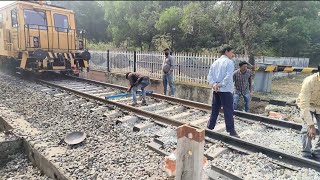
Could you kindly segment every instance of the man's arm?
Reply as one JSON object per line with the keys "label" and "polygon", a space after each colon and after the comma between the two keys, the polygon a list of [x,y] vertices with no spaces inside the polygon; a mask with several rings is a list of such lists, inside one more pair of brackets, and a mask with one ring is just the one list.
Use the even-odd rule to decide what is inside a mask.
{"label": "man's arm", "polygon": [[134,86],[135,83],[131,74],[130,76],[129,74],[128,79],[130,83],[130,86],[127,91],[131,91],[131,90]]}
{"label": "man's arm", "polygon": [[207,78],[210,85],[213,86],[215,83],[216,85],[216,80],[214,76],[213,75],[213,70],[215,66],[213,65],[215,64],[212,64],[209,70],[209,72]]}
{"label": "man's arm", "polygon": [[226,75],[220,83],[218,83],[218,86],[221,87],[225,87],[229,80],[232,84],[233,79],[232,81],[232,78],[234,69],[234,65],[232,61],[229,61],[227,67],[226,71]]}
{"label": "man's arm", "polygon": [[249,82],[249,89],[251,93],[252,90],[252,72],[250,70],[250,75],[248,80]]}
{"label": "man's arm", "polygon": [[298,105],[301,111],[301,114],[305,123],[309,126],[314,125],[314,123],[312,119],[312,117],[310,113],[310,106],[311,92],[309,79],[305,79],[303,82],[301,90],[299,97],[299,103]]}
{"label": "man's arm", "polygon": [[170,64],[170,68],[168,72],[168,74],[172,73],[174,68],[174,58],[171,56],[169,56]]}

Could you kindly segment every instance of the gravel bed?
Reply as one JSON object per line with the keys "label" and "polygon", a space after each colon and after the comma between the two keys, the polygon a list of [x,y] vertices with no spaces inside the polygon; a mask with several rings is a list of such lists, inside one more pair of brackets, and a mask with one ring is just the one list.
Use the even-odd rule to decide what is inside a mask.
{"label": "gravel bed", "polygon": [[313,180],[320,179],[320,173],[312,169],[301,168],[299,171],[294,171],[287,169],[282,168],[279,166],[269,161],[272,160],[262,153],[258,153],[249,155],[245,155],[231,152],[227,152],[229,153],[224,154],[214,159],[211,163],[218,167],[219,167],[229,172],[231,172],[243,178],[244,179],[279,180],[287,179],[292,180],[302,179],[305,180]]}
{"label": "gravel bed", "polygon": [[[190,122],[205,118],[207,118],[208,115],[209,114],[203,111],[199,111],[201,112],[194,113],[184,119],[183,120],[183,121],[188,122]],[[194,110],[189,110],[190,112],[194,112]]]}
{"label": "gravel bed", "polygon": [[52,179],[44,175],[41,175],[40,170],[32,166],[32,163],[28,160],[26,155],[22,153],[19,153],[14,155],[10,155],[7,157],[11,160],[5,164],[1,164],[0,169],[0,179],[17,180],[28,180],[32,179],[43,180],[47,180]]}
{"label": "gravel bed", "polygon": [[167,134],[163,135],[164,136],[159,137],[159,140],[163,142],[164,144],[163,143],[163,148],[160,148],[163,150],[170,153],[174,151],[176,149],[177,143],[177,134],[175,130],[173,131],[168,131]]}
{"label": "gravel bed", "polygon": [[11,141],[18,140],[18,137],[14,136],[16,135],[11,134],[10,130],[9,132],[5,133],[7,134],[1,132],[0,135],[0,142],[3,141]]}
{"label": "gravel bed", "polygon": [[[270,128],[266,128],[265,126],[256,124],[251,126],[253,130],[260,133],[258,133],[250,134],[246,136],[242,137],[242,139],[262,145],[262,146],[282,151],[293,155],[297,155],[301,156],[302,155],[301,151],[302,149],[301,134],[294,130],[288,129],[284,129],[278,130]],[[313,148],[314,146],[317,141],[313,141]]]}
{"label": "gravel bed", "polygon": [[[83,108],[65,101],[63,97],[56,97],[34,89],[35,84],[11,77],[0,75],[0,92],[1,104],[16,111],[25,116],[26,120],[34,127],[38,128],[43,133],[31,139],[39,143],[45,142],[49,144],[45,147],[40,147],[38,150],[43,152],[46,147],[66,147],[66,152],[61,154],[57,154],[52,161],[59,165],[64,170],[66,175],[76,179],[159,179],[164,179],[165,173],[158,165],[163,163],[163,158],[147,148],[146,143],[150,142],[150,138],[143,137],[132,131],[132,128],[128,129],[121,125],[115,125],[116,118],[110,119],[102,117],[90,112],[89,109]],[[74,146],[67,146],[62,140],[66,134],[73,131],[82,131],[86,132],[87,136],[86,140],[81,144]]]}
{"label": "gravel bed", "polygon": [[[153,112],[165,109],[173,105],[169,104],[165,105],[167,106],[154,106],[148,109],[147,111]],[[148,105],[153,105],[150,103],[148,101],[147,99],[147,103],[149,103]],[[158,103],[160,102],[155,102]]]}
{"label": "gravel bed", "polygon": [[[266,112],[272,111],[281,113],[285,115],[284,120],[292,121],[298,123],[303,123],[303,122],[300,116],[300,110],[295,107],[285,106],[287,107],[272,105],[267,105],[265,108],[265,110]],[[265,114],[268,115],[267,113]]]}
{"label": "gravel bed", "polygon": [[[277,150],[283,151],[289,153],[293,155],[297,155],[301,156],[301,150],[302,146],[301,141],[301,136],[299,131],[288,129],[282,128],[284,129],[276,129],[270,128],[262,124],[256,123],[248,123],[235,118],[235,128],[238,134],[240,134],[246,131],[253,131],[254,133],[250,133],[240,137],[242,139],[251,142],[256,143],[265,147],[271,148]],[[216,126],[224,122],[223,118],[219,118]],[[206,128],[208,123],[201,123],[200,127]],[[227,132],[223,130],[222,134],[227,134]],[[313,141],[314,145],[318,141]]]}

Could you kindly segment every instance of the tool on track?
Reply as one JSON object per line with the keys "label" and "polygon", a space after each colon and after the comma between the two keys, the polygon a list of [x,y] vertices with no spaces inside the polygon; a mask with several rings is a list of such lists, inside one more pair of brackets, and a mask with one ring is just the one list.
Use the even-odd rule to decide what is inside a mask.
{"label": "tool on track", "polygon": [[[132,94],[130,93],[121,93],[123,94],[119,94],[107,96],[104,98],[108,100],[110,99],[114,99],[116,98],[127,97],[132,96]],[[147,93],[145,94],[152,94],[153,92],[153,90],[149,90],[145,92]],[[137,91],[137,94],[140,95],[142,94],[141,91]]]}
{"label": "tool on track", "polygon": [[86,136],[86,133],[77,131],[73,132],[72,132],[68,134],[67,134],[64,140],[67,144],[72,145],[78,144],[85,140]]}

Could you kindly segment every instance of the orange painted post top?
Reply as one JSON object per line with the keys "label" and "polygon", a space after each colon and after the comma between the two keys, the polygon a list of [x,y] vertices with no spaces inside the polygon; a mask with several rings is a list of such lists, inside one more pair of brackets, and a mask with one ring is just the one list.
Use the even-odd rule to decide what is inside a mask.
{"label": "orange painted post top", "polygon": [[186,137],[198,142],[200,142],[204,141],[205,133],[206,132],[202,129],[193,128],[193,127],[187,125],[183,125],[179,127],[178,127],[177,131],[177,135],[178,139],[183,138],[181,137]]}

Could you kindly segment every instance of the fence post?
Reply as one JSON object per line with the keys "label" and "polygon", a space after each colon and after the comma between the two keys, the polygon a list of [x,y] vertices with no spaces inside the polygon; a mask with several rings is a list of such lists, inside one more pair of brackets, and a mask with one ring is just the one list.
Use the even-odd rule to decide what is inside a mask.
{"label": "fence post", "polygon": [[110,53],[108,49],[107,52],[107,71],[110,72]]}
{"label": "fence post", "polygon": [[155,63],[151,62],[151,73],[155,72],[154,71],[154,64]]}
{"label": "fence post", "polygon": [[178,127],[177,132],[178,141],[177,145],[176,162],[176,175],[175,180],[202,180],[203,168],[204,162],[207,160],[204,157],[204,140],[205,132],[203,129],[199,130],[190,126],[186,125],[181,125],[183,126]]}
{"label": "fence post", "polygon": [[134,60],[133,64],[134,62],[133,67],[133,71],[136,72],[136,64],[137,66],[136,62],[137,58],[136,53],[136,51],[134,51]]}

